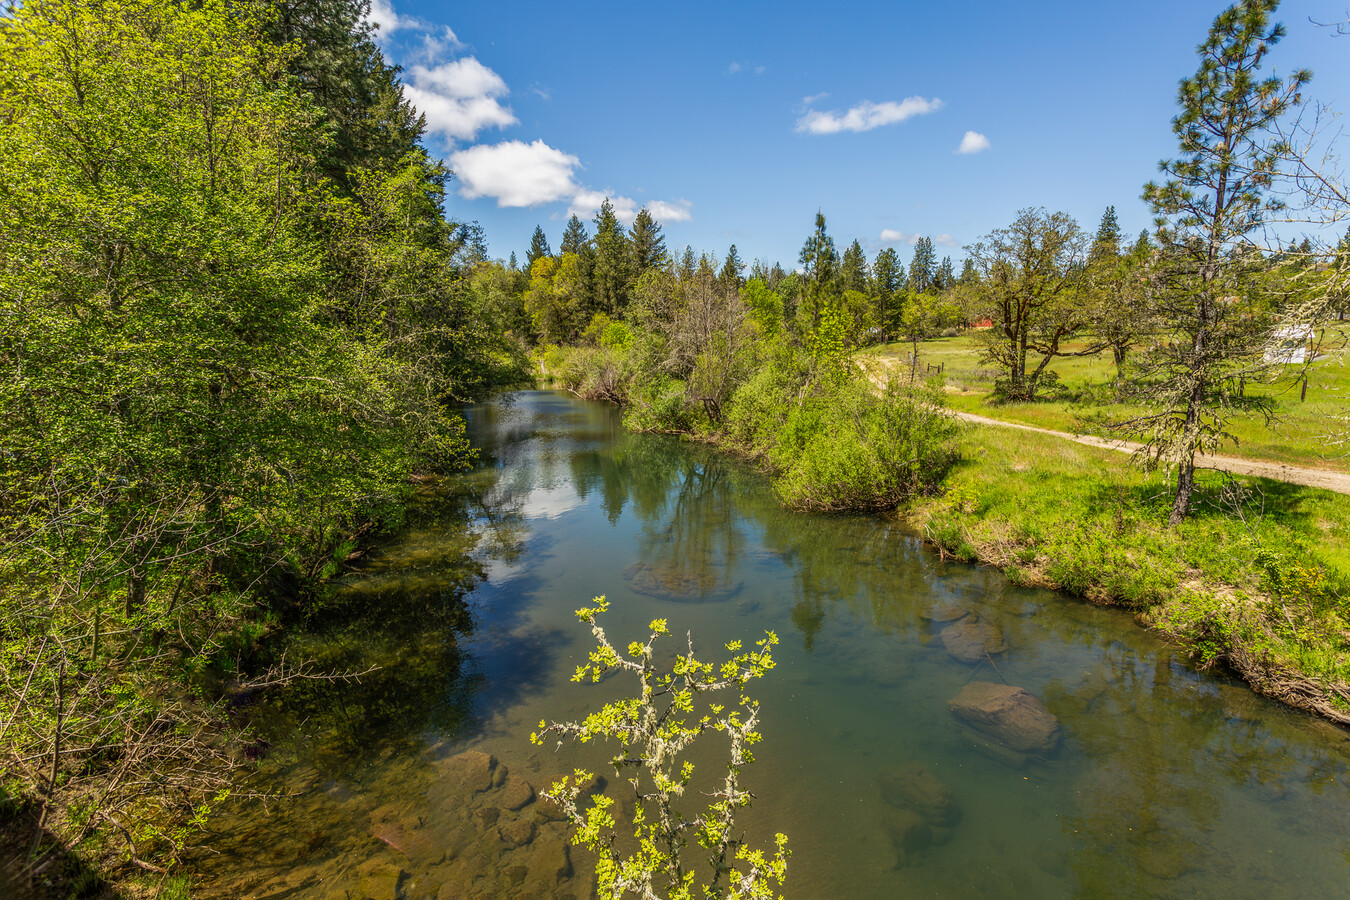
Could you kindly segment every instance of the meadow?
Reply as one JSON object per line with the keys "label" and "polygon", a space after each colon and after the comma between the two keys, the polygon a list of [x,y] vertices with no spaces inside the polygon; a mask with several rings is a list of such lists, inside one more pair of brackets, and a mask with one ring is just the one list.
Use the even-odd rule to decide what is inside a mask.
{"label": "meadow", "polygon": [[[1111,436],[1093,419],[1105,415],[1127,417],[1135,408],[1116,402],[1115,368],[1109,352],[1054,360],[1047,369],[1058,374],[1059,384],[1032,403],[1000,402],[991,397],[998,370],[981,360],[977,342],[969,333],[951,337],[942,337],[918,343],[918,375],[936,375],[939,365],[952,408],[1001,420],[1072,433]],[[1306,368],[1291,365],[1267,383],[1247,382],[1246,395],[1267,397],[1273,402],[1274,418],[1269,424],[1259,413],[1233,418],[1229,429],[1237,440],[1221,449],[1221,454],[1350,473],[1350,446],[1339,447],[1337,433],[1350,433],[1350,368],[1342,352],[1323,353]],[[908,341],[878,345],[866,350],[900,372],[909,371],[912,346]],[[1327,334],[1327,345],[1343,345],[1344,332]],[[1303,393],[1303,376],[1307,376],[1306,400]],[[1072,350],[1081,349],[1081,344],[1068,346]]]}

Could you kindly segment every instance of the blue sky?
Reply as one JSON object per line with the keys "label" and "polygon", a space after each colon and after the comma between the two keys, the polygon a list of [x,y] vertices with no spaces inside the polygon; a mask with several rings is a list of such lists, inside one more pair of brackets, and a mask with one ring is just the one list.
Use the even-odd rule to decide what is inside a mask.
{"label": "blue sky", "polygon": [[[427,144],[457,172],[447,206],[452,217],[482,222],[493,256],[523,255],[535,225],[542,225],[555,251],[571,211],[588,222],[603,196],[613,196],[622,218],[646,204],[662,222],[669,246],[724,253],[735,242],[742,257],[793,264],[820,208],[840,249],[856,238],[873,254],[894,245],[907,264],[916,235],[932,236],[939,252],[961,258],[961,247],[1010,221],[1026,205],[1066,210],[1092,231],[1107,204],[1115,204],[1123,230],[1133,234],[1151,222],[1139,190],[1176,146],[1171,130],[1177,81],[1197,68],[1194,50],[1223,4],[1182,0],[1132,2],[802,3],[438,3],[425,0],[376,0],[372,14],[387,56],[404,67],[410,97],[429,117]],[[1345,20],[1347,0],[1282,4],[1277,17],[1290,31],[1269,57],[1268,71],[1315,70],[1308,96],[1335,105],[1350,92],[1350,39],[1308,22]]]}

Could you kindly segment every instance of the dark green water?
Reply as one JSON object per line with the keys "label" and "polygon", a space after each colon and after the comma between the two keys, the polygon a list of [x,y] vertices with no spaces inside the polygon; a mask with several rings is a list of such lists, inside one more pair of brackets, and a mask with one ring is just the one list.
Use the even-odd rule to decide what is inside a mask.
{"label": "dark green water", "polygon": [[[587,895],[584,853],[562,857],[562,830],[536,802],[515,810],[505,795],[597,758],[533,748],[527,738],[540,719],[579,718],[612,696],[604,687],[572,685],[569,676],[592,644],[571,613],[599,593],[611,600],[608,629],[621,647],[658,616],[713,655],[723,641],[777,631],[779,666],[753,689],[762,704],[764,740],[746,778],[759,799],[744,821],[750,836],[790,836],[789,897],[1343,897],[1350,894],[1350,746],[1344,731],[1262,700],[1238,683],[1200,672],[1125,615],[1041,591],[1016,588],[994,571],[942,562],[893,523],[881,519],[802,516],[779,508],[764,478],[706,449],[620,431],[615,410],[548,391],[472,409],[469,424],[488,464],[456,486],[458,511],[388,547],[344,587],[334,621],[306,639],[312,652],[336,664],[384,667],[356,685],[320,685],[272,713],[274,740],[262,775],[298,796],[220,823],[215,855],[198,861],[205,896],[352,898]],[[1042,700],[1063,726],[1062,744],[1048,759],[1017,758],[958,726],[946,703],[972,680],[1018,685]],[[955,659],[941,636],[954,607],[993,629],[1005,648],[971,664]],[[466,748],[495,755],[500,786],[475,795],[459,773]],[[896,778],[949,798],[937,812],[896,799]]]}

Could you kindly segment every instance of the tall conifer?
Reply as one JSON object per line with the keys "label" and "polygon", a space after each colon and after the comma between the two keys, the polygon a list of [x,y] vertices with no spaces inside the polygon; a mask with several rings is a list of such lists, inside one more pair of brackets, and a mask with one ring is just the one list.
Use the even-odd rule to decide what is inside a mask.
{"label": "tall conifer", "polygon": [[535,262],[539,259],[552,256],[551,250],[542,227],[537,225],[533,233],[530,246],[526,255],[526,271],[530,270]]}

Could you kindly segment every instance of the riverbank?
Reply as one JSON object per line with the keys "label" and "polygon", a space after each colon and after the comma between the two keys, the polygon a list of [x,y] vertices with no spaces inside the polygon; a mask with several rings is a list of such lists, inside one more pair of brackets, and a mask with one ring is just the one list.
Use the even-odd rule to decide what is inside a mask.
{"label": "riverbank", "polygon": [[[1215,471],[1200,471],[1198,507],[1180,527],[1166,528],[1171,490],[1165,474],[1146,475],[1111,449],[1073,443],[1048,433],[964,423],[957,439],[957,459],[937,485],[896,500],[890,507],[942,554],[999,568],[1016,584],[1052,588],[1099,604],[1130,609],[1140,623],[1181,644],[1202,668],[1228,666],[1259,693],[1343,725],[1350,725],[1350,503],[1330,491],[1256,477],[1239,477]],[[643,417],[625,416],[626,424],[680,434],[753,459],[770,471],[776,460],[726,426],[643,427]],[[584,379],[559,379],[581,397],[614,400],[586,390]]]}
{"label": "riverbank", "polygon": [[1134,612],[1141,623],[1182,644],[1201,667],[1228,666],[1260,694],[1350,726],[1350,651],[1346,596],[1350,569],[1350,501],[1331,492],[1258,478],[1236,478],[1212,471],[1200,473],[1202,501],[1191,517],[1175,529],[1165,527],[1170,494],[1165,475],[1146,476],[1110,450],[1073,444],[1049,435],[968,424],[960,437],[960,460],[947,475],[942,496],[919,500],[901,509],[899,515],[945,555],[1000,568],[1016,584],[1042,586]]}

